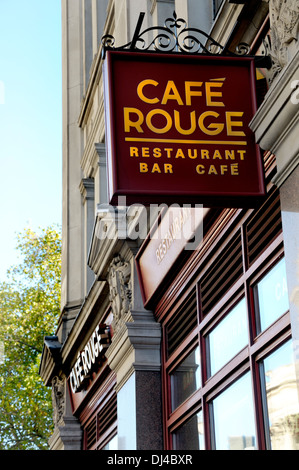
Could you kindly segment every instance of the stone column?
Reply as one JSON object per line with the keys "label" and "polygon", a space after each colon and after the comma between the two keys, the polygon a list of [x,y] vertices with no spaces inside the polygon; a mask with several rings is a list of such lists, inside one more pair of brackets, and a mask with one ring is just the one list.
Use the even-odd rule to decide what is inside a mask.
{"label": "stone column", "polygon": [[161,334],[160,325],[155,321],[152,312],[144,310],[134,262],[134,257],[127,261],[119,255],[111,263],[108,277],[110,288],[110,295],[114,316],[114,336],[106,354],[110,368],[116,372],[117,380],[118,446],[119,450],[151,450],[163,448],[162,431],[161,375],[161,365],[160,348]]}

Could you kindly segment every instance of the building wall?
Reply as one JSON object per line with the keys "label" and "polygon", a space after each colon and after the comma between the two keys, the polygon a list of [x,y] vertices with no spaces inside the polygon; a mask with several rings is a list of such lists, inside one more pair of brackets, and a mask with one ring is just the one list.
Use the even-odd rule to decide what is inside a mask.
{"label": "building wall", "polygon": [[[229,1],[213,2],[204,0],[62,0],[63,120],[63,231],[62,264],[62,305],[57,337],[45,343],[40,372],[46,384],[53,388],[55,430],[50,442],[51,449],[85,448],[154,449],[185,448],[184,440],[189,436],[189,445],[215,447],[208,424],[208,408],[217,391],[216,381],[207,395],[191,394],[184,406],[172,412],[168,392],[171,387],[171,374],[180,362],[176,355],[167,363],[168,345],[166,332],[190,294],[196,292],[201,271],[205,269],[202,260],[195,261],[192,256],[177,266],[177,275],[170,274],[161,288],[161,296],[148,311],[144,307],[134,258],[144,240],[122,236],[120,223],[129,221],[126,207],[120,207],[114,214],[115,225],[111,223],[111,214],[107,208],[107,190],[103,88],[103,64],[101,38],[104,34],[112,34],[116,47],[131,42],[141,10],[145,12],[142,30],[154,25],[162,25],[167,17],[172,17],[174,11],[188,21],[188,26],[201,29],[232,51],[241,42],[249,43],[254,55],[262,45],[261,39],[270,28],[273,66],[271,70],[265,71],[269,89],[250,125],[265,156],[269,192],[279,187],[281,210],[282,229],[276,233],[273,227],[268,228],[272,241],[260,255],[261,273],[265,268],[263,263],[272,263],[284,254],[289,292],[289,312],[279,320],[276,332],[267,336],[270,350],[275,350],[275,333],[279,339],[279,345],[291,337],[297,374],[289,389],[298,390],[299,357],[298,340],[298,238],[297,204],[298,154],[298,102],[296,90],[298,79],[298,12],[292,1],[280,2],[257,0],[242,3]],[[82,391],[72,394],[68,376],[98,323],[110,326],[113,335],[105,354]],[[250,212],[225,209],[219,212],[209,211],[208,228],[213,228],[213,249],[230,234],[230,229],[244,231],[243,224],[252,217]],[[201,420],[193,421],[202,410],[205,422],[206,443],[199,441],[193,430],[203,426]],[[236,376],[243,371],[243,363],[253,367],[254,355],[235,360]],[[183,345],[186,360],[195,343],[194,330]],[[261,424],[258,430],[258,445],[263,448],[270,445],[262,435]],[[132,229],[141,218],[141,212],[136,211],[129,216]],[[220,310],[210,317],[212,324],[219,320]],[[191,311],[191,326],[201,312]],[[232,384],[233,371],[227,368],[227,381]],[[204,348],[205,336],[198,333],[200,347]],[[110,421],[103,420],[107,409],[112,417]],[[104,431],[97,427],[102,420],[106,422]],[[240,281],[237,277],[230,289],[234,290]],[[222,247],[218,252],[219,260],[225,251]],[[236,440],[230,444],[236,448],[241,444]],[[264,344],[258,352],[264,357]],[[248,437],[247,447],[254,445]],[[263,422],[261,409],[258,423]],[[224,231],[214,228],[222,224]],[[103,238],[98,235],[104,232],[108,235]],[[197,327],[202,331],[204,321]],[[179,431],[189,428],[189,433]]]}
{"label": "building wall", "polygon": [[[83,296],[82,282],[81,235],[81,198],[78,192],[78,186],[81,180],[81,172],[80,163],[82,148],[82,132],[78,127],[77,122],[80,103],[83,93],[83,81],[81,59],[81,1],[70,2],[62,2],[62,15],[63,33],[62,37],[63,87],[63,190],[63,200],[62,267],[62,307],[64,311],[65,325],[69,324],[67,320],[73,318],[72,311],[76,312],[81,304]],[[64,324],[60,328],[64,330]]]}

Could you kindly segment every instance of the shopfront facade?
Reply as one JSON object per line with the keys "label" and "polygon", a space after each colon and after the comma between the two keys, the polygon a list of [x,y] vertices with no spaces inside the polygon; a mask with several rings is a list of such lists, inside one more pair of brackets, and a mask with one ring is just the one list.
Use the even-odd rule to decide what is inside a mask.
{"label": "shopfront facade", "polygon": [[[168,290],[158,303],[156,316],[162,325],[163,337],[162,342],[164,391],[164,432],[168,439],[168,448],[177,449],[284,449],[288,447],[297,448],[296,439],[298,398],[296,388],[296,376],[293,358],[286,275],[278,193],[272,189],[269,199],[258,211],[228,211],[211,225],[205,236],[210,241],[185,264]],[[257,238],[256,233],[264,234]]]}
{"label": "shopfront facade", "polygon": [[[95,0],[62,0],[64,87],[62,304],[56,337],[45,337],[40,373],[46,385],[52,387],[55,430],[49,444],[52,450],[184,450],[299,449],[299,377],[298,256],[299,250],[298,197],[299,177],[298,102],[298,11],[296,3],[255,0],[248,2],[181,0],[171,1]],[[186,181],[178,182],[168,200],[156,185],[155,194],[134,190],[135,180],[126,180],[125,164],[121,168],[129,197],[120,192],[122,179],[116,179],[115,194],[111,197],[111,142],[121,138],[120,130],[109,135],[115,119],[108,113],[103,70],[109,59],[109,53],[129,43],[123,53],[135,60],[142,31],[164,23],[168,17],[173,24],[181,17],[192,30],[203,30],[205,43],[215,41],[206,53],[213,61],[231,54],[244,42],[249,46],[247,55],[254,60],[256,107],[247,126],[258,147],[263,183],[258,183],[260,194],[249,197],[245,179],[243,197],[222,194],[207,198],[205,194],[179,199]],[[145,81],[140,71],[139,98],[149,106],[158,101],[182,106],[203,95],[189,77],[184,103],[174,80],[165,79],[164,97],[149,92],[158,90],[158,79],[149,76]],[[214,84],[206,103],[225,108],[231,139],[240,135],[240,117],[230,120],[228,103],[223,104],[219,90],[223,83],[222,75]],[[236,165],[236,154],[230,151],[218,167],[206,152],[196,163],[198,177],[207,167],[220,170],[210,178],[226,178],[228,164]],[[162,129],[152,117],[142,119],[136,104],[127,111],[127,128],[145,136],[144,121],[153,131]],[[131,162],[151,163],[146,150],[137,151],[133,144],[129,148]],[[182,133],[191,134],[193,114],[187,122],[174,113],[176,126]],[[155,145],[157,168],[165,170],[161,180],[170,172],[170,157],[163,168],[157,149]],[[130,92],[123,73],[123,80],[115,79],[123,88],[116,105]],[[189,219],[195,223],[196,231],[179,236]],[[166,106],[162,112],[164,130],[171,123]],[[205,126],[199,117],[202,129],[215,136],[217,125]],[[152,62],[161,51],[149,51]],[[224,50],[215,52],[216,41]],[[132,197],[139,205],[126,203]],[[113,159],[121,158],[121,147]],[[163,56],[166,68],[169,52]],[[188,160],[195,160],[194,148]],[[241,93],[250,93],[246,85]],[[243,154],[239,149],[240,168]]]}

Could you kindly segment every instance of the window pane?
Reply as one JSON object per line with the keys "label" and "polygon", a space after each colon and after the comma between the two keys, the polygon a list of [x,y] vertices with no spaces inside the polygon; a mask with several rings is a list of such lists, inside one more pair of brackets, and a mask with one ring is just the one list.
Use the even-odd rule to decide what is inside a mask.
{"label": "window pane", "polygon": [[174,371],[170,376],[171,382],[171,393],[172,411],[176,408],[182,403],[194,392],[201,386],[200,354],[199,347],[198,347],[190,353],[185,359]]}
{"label": "window pane", "polygon": [[244,347],[248,344],[248,329],[246,303],[244,299],[236,305],[233,309],[219,324],[208,336],[208,340],[210,360],[210,375],[214,374],[230,360]]}
{"label": "window pane", "polygon": [[215,430],[215,448],[218,450],[250,450],[256,448],[256,439],[251,381],[250,374],[248,373],[232,385],[213,401],[214,428]]}
{"label": "window pane", "polygon": [[279,262],[274,267],[256,286],[256,293],[258,301],[260,326],[260,332],[265,329],[289,309],[287,286],[285,264],[284,258]]}
{"label": "window pane", "polygon": [[214,19],[216,15],[223,1],[224,0],[214,0]]}
{"label": "window pane", "polygon": [[291,342],[288,342],[263,361],[263,368],[266,392],[267,412],[269,427],[269,434],[272,450],[299,450],[299,411],[295,369]]}
{"label": "window pane", "polygon": [[203,414],[201,410],[197,415],[195,415],[190,419],[180,428],[173,434],[173,446],[174,450],[204,450],[204,441],[203,418]]}

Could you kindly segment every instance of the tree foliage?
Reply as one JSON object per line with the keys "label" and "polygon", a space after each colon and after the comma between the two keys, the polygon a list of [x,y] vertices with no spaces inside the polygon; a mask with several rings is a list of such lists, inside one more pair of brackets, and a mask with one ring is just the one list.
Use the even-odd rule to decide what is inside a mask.
{"label": "tree foliage", "polygon": [[38,373],[44,337],[55,333],[60,311],[61,245],[60,230],[55,227],[47,227],[38,234],[29,229],[25,229],[18,237],[17,249],[21,256],[21,263],[7,272],[7,281],[0,284],[0,343],[4,352],[0,357],[0,450],[27,450],[48,449],[47,441],[52,431],[52,413],[51,390],[45,387]]}

